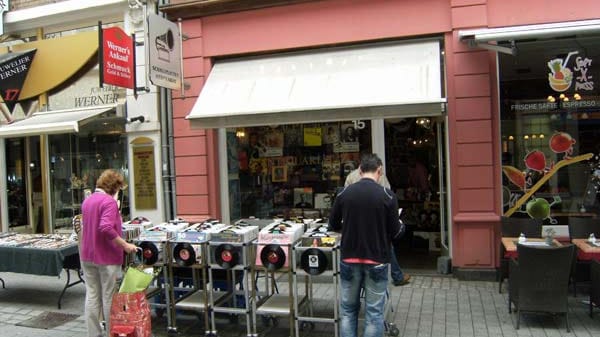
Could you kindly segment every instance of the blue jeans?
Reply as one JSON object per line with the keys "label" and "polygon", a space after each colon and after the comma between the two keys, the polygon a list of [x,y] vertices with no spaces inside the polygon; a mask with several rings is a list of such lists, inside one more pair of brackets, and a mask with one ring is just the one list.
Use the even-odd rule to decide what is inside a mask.
{"label": "blue jeans", "polygon": [[358,337],[358,316],[361,306],[361,289],[364,288],[365,304],[365,320],[363,337],[379,337],[383,336],[384,328],[384,310],[388,281],[388,264],[370,265],[372,264],[353,264],[342,262],[340,264],[341,292],[340,315],[340,327],[341,337]]}
{"label": "blue jeans", "polygon": [[394,247],[392,245],[390,262],[391,276],[393,281],[401,281],[405,278],[403,272],[400,267],[397,259]]}

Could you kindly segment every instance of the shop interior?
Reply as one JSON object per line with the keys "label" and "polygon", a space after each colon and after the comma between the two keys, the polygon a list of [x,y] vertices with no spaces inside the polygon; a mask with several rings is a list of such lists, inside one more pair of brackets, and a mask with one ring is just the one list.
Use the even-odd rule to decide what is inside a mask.
{"label": "shop interior", "polygon": [[[283,217],[326,218],[335,198],[336,192],[343,186],[349,173],[358,167],[361,153],[372,152],[372,121],[360,120],[309,124],[234,128],[227,129],[227,137],[230,219]],[[386,165],[385,170],[392,189],[398,197],[399,205],[403,210],[401,218],[407,225],[407,232],[396,248],[401,267],[429,272],[436,270],[436,261],[442,251],[440,226],[443,222],[443,214],[440,210],[440,197],[446,194],[441,193],[440,170],[440,153],[444,154],[443,143],[439,143],[439,130],[443,130],[443,125],[437,118],[388,118],[384,122],[384,137]]]}

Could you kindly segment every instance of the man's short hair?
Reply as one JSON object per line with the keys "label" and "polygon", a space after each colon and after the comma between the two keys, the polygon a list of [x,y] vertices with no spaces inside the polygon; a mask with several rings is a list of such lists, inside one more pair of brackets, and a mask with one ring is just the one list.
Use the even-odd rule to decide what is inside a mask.
{"label": "man's short hair", "polygon": [[376,172],[378,168],[382,166],[382,160],[375,154],[364,154],[361,159],[360,168],[361,172],[366,173]]}

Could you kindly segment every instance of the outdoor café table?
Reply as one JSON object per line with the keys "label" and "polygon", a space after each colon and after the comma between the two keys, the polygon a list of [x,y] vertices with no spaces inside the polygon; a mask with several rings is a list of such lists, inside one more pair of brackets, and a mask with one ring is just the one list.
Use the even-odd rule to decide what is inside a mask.
{"label": "outdoor caf\u00e9 table", "polygon": [[[504,247],[505,251],[504,258],[518,258],[517,248],[518,238],[516,237],[502,237],[502,243]],[[562,246],[560,242],[555,239],[554,238],[551,246],[545,243],[546,238],[527,238],[527,240],[522,244],[531,246],[535,246],[543,248],[546,247],[557,247]]]}
{"label": "outdoor caf\u00e9 table", "polygon": [[587,239],[572,239],[572,243],[576,245],[578,249],[577,250],[577,259],[581,261],[585,261],[596,260],[600,261],[600,241],[595,244],[590,243]]}
{"label": "outdoor caf\u00e9 table", "polygon": [[[61,300],[67,289],[84,281],[81,277],[78,248],[77,243],[69,240],[67,236],[55,234],[28,234],[2,233],[0,236],[0,272],[8,272],[50,276],[59,276],[63,268],[67,273],[67,278],[66,283],[58,299],[58,308],[61,309]],[[75,282],[71,282],[70,270],[76,271],[78,278]]]}

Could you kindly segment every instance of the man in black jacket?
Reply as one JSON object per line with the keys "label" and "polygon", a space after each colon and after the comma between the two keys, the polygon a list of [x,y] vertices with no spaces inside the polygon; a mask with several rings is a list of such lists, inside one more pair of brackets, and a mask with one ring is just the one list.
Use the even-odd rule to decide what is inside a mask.
{"label": "man in black jacket", "polygon": [[361,180],[344,188],[337,196],[331,210],[329,224],[332,230],[341,230],[342,235],[340,271],[341,279],[340,329],[342,337],[354,337],[358,336],[357,327],[361,289],[364,289],[366,315],[363,337],[378,337],[383,335],[384,321],[384,309],[388,279],[388,266],[390,259],[392,241],[400,232],[397,198],[393,192],[377,183],[382,174],[382,161],[376,154],[368,154],[363,156],[360,164]]}

